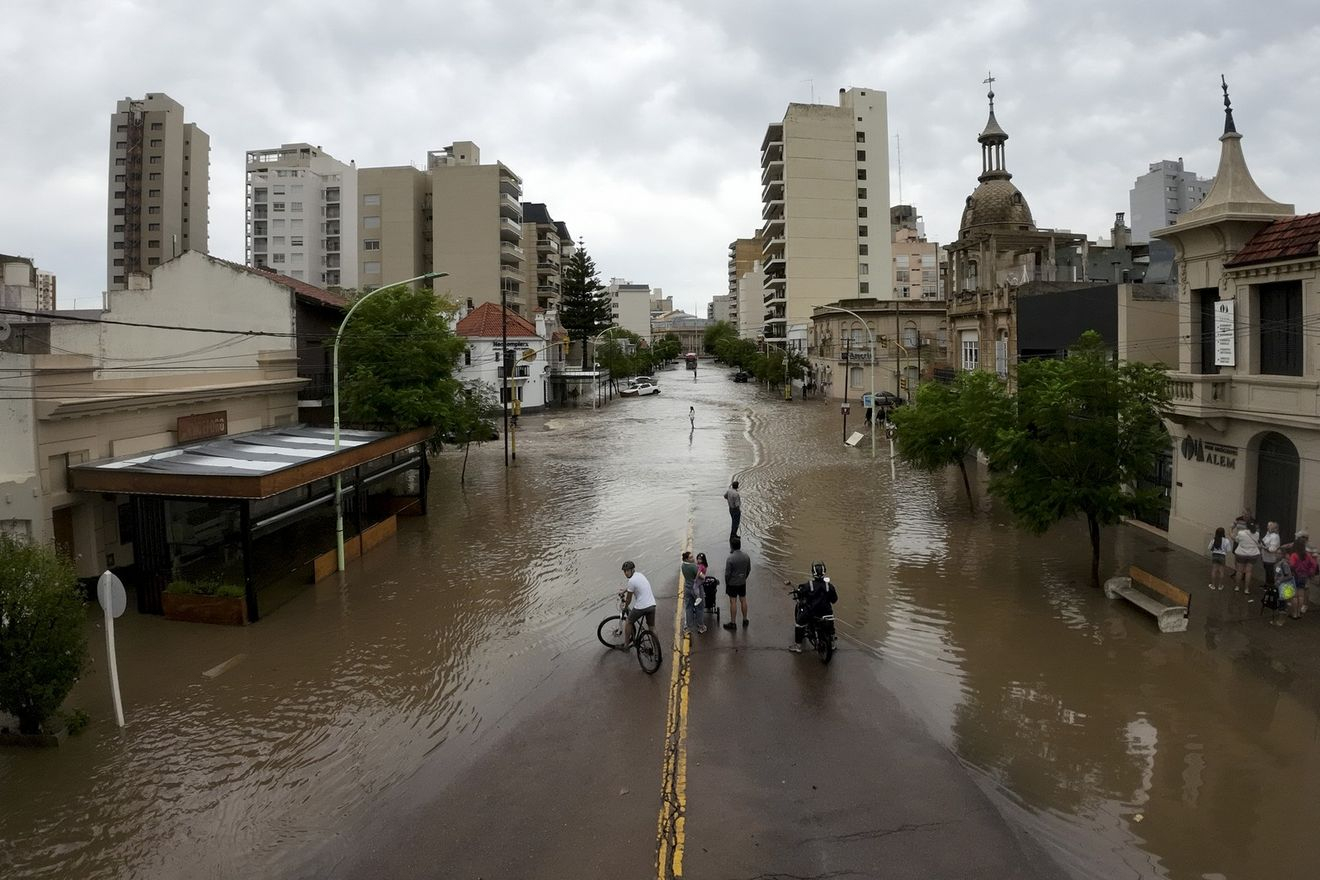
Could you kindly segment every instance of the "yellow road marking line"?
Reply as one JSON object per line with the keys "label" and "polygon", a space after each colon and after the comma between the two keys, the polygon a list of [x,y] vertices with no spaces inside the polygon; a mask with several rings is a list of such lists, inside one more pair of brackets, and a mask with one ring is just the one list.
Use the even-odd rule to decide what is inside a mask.
{"label": "yellow road marking line", "polygon": [[[686,786],[686,737],[689,703],[690,665],[690,637],[683,636],[683,579],[681,571],[678,580],[678,598],[675,617],[675,631],[664,745],[661,795],[662,801],[658,820],[657,843],[657,880],[675,880],[682,877],[685,842]],[[685,548],[691,549],[694,527],[694,518],[690,518]]]}

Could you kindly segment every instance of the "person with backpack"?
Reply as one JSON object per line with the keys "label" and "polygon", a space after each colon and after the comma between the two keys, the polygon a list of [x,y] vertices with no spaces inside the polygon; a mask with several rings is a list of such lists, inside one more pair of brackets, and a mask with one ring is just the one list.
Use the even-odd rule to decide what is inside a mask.
{"label": "person with backpack", "polygon": [[1309,602],[1307,590],[1308,581],[1317,574],[1320,566],[1314,554],[1310,553],[1307,544],[1308,535],[1304,532],[1298,532],[1291,548],[1291,552],[1286,557],[1293,574],[1296,588],[1296,617],[1307,612]]}
{"label": "person with backpack", "polygon": [[1248,602],[1254,601],[1251,595],[1252,574],[1261,557],[1260,538],[1259,533],[1253,530],[1249,522],[1242,521],[1234,534],[1235,545],[1234,552],[1236,577],[1235,593],[1240,589],[1246,594]]}

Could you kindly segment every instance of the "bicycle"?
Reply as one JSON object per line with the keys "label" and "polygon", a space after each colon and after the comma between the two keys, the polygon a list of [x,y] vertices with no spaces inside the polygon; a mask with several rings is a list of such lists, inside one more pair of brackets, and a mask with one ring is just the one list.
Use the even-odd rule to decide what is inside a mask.
{"label": "bicycle", "polygon": [[618,599],[619,613],[606,618],[599,624],[597,634],[599,641],[608,648],[626,651],[631,647],[635,649],[639,664],[645,673],[654,674],[662,663],[662,654],[659,638],[647,623],[645,615],[640,616],[634,624],[634,637],[631,643],[625,642],[626,607],[621,593]]}

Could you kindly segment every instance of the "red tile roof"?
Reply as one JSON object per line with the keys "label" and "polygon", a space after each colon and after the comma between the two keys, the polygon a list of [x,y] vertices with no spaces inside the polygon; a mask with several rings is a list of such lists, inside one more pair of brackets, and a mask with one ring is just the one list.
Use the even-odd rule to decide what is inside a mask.
{"label": "red tile roof", "polygon": [[[484,303],[474,309],[458,322],[456,332],[459,336],[482,338],[499,338],[502,334],[502,324],[500,306],[495,303]],[[516,338],[537,337],[536,328],[524,318],[507,308],[507,336]]]}
{"label": "red tile roof", "polygon": [[1320,212],[1277,220],[1255,234],[1240,251],[1224,264],[1227,268],[1299,258],[1320,256]]}

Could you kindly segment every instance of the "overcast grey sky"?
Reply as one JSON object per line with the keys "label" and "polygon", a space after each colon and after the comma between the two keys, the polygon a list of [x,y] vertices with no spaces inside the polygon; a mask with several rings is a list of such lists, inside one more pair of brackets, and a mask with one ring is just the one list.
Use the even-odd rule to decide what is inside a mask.
{"label": "overcast grey sky", "polygon": [[[1320,177],[1311,171],[1319,134],[1320,6],[1299,0],[1061,3],[1033,0],[963,3],[677,0],[362,2],[342,0],[234,0],[215,4],[137,0],[6,0],[0,38],[4,110],[0,133],[0,252],[24,254],[58,275],[61,306],[94,305],[104,284],[109,117],[118,98],[166,91],[211,138],[210,252],[243,260],[244,151],[305,140],[358,165],[423,164],[427,150],[468,139],[524,177],[525,200],[543,202],[585,242],[602,272],[661,287],[690,312],[727,290],[727,244],[760,226],[759,146],[767,123],[780,119],[789,101],[835,103],[839,87],[862,86],[888,92],[890,134],[901,136],[902,196],[924,216],[929,238],[948,243],[980,169],[976,135],[986,120],[984,77],[994,70],[998,120],[1008,132],[1007,161],[1039,224],[1104,236],[1149,162],[1180,157],[1199,175],[1214,175],[1223,117],[1218,75],[1227,74],[1248,164],[1265,193],[1304,212],[1320,210]],[[898,202],[897,158],[891,142],[891,201]]]}

